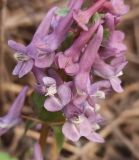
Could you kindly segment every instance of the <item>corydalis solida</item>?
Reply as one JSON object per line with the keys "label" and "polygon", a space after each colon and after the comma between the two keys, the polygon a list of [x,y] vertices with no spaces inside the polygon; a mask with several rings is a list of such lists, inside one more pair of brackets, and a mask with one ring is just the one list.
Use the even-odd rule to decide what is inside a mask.
{"label": "corydalis solida", "polygon": [[[124,33],[121,31],[116,29],[116,25],[120,22],[120,17],[128,12],[129,6],[125,5],[123,0],[94,0],[87,9],[82,7],[86,0],[71,0],[67,7],[66,13],[59,12],[57,7],[50,9],[38,28],[29,45],[25,46],[11,40],[8,43],[10,47],[16,51],[15,57],[17,58],[18,63],[12,74],[20,76],[21,77],[30,72],[34,74],[36,81],[35,89],[40,95],[45,96],[44,108],[51,112],[61,111],[65,117],[65,122],[62,129],[65,136],[72,141],[78,141],[83,136],[92,141],[97,142],[104,142],[103,138],[97,133],[97,131],[102,123],[103,119],[98,112],[98,103],[99,99],[104,99],[107,94],[111,91],[122,92],[122,89],[120,77],[123,69],[127,63],[125,56],[126,47],[123,42],[124,38]],[[74,34],[72,42],[68,47],[63,49],[63,42],[68,43],[69,34],[72,30],[73,36]],[[99,77],[99,81],[94,81],[95,77]]]}

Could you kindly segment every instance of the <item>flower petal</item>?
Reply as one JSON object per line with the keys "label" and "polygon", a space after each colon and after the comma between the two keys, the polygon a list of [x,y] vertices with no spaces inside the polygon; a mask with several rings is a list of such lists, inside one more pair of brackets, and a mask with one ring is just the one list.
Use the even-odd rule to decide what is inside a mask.
{"label": "flower petal", "polygon": [[43,77],[43,81],[44,85],[49,86],[55,84],[56,86],[56,82],[55,79],[47,76],[45,77]]}
{"label": "flower petal", "polygon": [[54,8],[50,9],[42,21],[38,28],[33,37],[33,41],[35,41],[42,38],[48,34],[49,32],[50,26],[51,28],[51,23],[52,19],[55,14],[55,12],[57,8],[58,7],[52,7]]}
{"label": "flower petal", "polygon": [[71,99],[71,90],[66,84],[62,84],[64,85],[60,85],[58,88],[58,91],[57,91],[60,98],[62,104],[65,105],[69,103]]}
{"label": "flower petal", "polygon": [[82,91],[86,91],[87,89],[90,84],[89,73],[85,72],[83,73],[79,73],[75,78],[75,83],[77,90]]}
{"label": "flower petal", "polygon": [[101,24],[98,29],[96,34],[95,35],[89,43],[87,47],[85,52],[81,58],[80,63],[80,70],[83,72],[90,72],[91,66],[92,68],[93,63],[95,63],[96,57],[102,42],[103,38],[103,28]]}
{"label": "flower petal", "polygon": [[124,40],[125,36],[125,35],[122,31],[118,30],[115,30],[112,35],[112,40],[118,42],[122,42]]}
{"label": "flower petal", "polygon": [[114,78],[110,78],[110,82],[112,86],[112,87],[115,91],[119,93],[123,92],[123,88],[121,86],[121,80],[117,77],[112,77]]}
{"label": "flower petal", "polygon": [[84,11],[83,13],[80,9],[79,11],[75,10],[73,13],[73,17],[74,19],[77,23],[84,31],[88,31],[88,28],[86,24],[88,23],[88,19],[86,18],[85,17]]}
{"label": "flower petal", "polygon": [[91,132],[93,133],[90,133],[87,137],[88,140],[99,143],[104,143],[104,139],[97,133],[95,132]]}
{"label": "flower petal", "polygon": [[29,88],[28,86],[25,86],[20,92],[19,94],[14,101],[8,113],[8,115],[11,119],[12,116],[12,118],[19,117],[21,113],[22,108],[23,108],[26,96],[27,92],[28,92]]}
{"label": "flower petal", "polygon": [[53,96],[51,96],[51,97],[46,99],[44,105],[45,108],[49,111],[54,112],[59,111],[64,107],[61,103],[59,99]]}
{"label": "flower petal", "polygon": [[[73,104],[77,106],[83,104],[84,104],[85,101],[88,95],[87,94],[85,95],[77,95],[73,101]],[[80,94],[80,93],[79,92],[79,94]]]}
{"label": "flower petal", "polygon": [[12,73],[14,75],[18,75],[22,67],[24,62],[18,62],[14,69]]}
{"label": "flower petal", "polygon": [[66,73],[71,74],[69,75],[74,75],[78,73],[79,69],[79,64],[75,63],[76,64],[72,64],[66,67],[65,69]]}
{"label": "flower petal", "polygon": [[114,13],[120,16],[126,14],[129,10],[129,6],[124,4],[124,0],[111,0],[112,5],[114,10]]}
{"label": "flower petal", "polygon": [[115,16],[109,13],[108,12],[105,16],[106,20],[106,23],[107,27],[111,30],[109,31],[114,31],[115,27]]}
{"label": "flower petal", "polygon": [[83,114],[84,110],[84,106],[82,105],[75,106],[74,104],[70,103],[63,108],[63,112],[66,118],[70,119],[74,117],[78,117],[78,116]]}
{"label": "flower petal", "polygon": [[19,78],[23,77],[25,75],[31,71],[33,67],[34,63],[32,59],[28,60],[30,61],[23,62],[23,64],[19,72]]}
{"label": "flower petal", "polygon": [[26,53],[26,47],[22,44],[16,42],[12,40],[8,40],[8,46],[15,50],[15,51],[23,53]]}
{"label": "flower petal", "polygon": [[79,132],[73,123],[72,123],[68,121],[66,122],[65,122],[62,128],[62,131],[65,136],[65,137],[74,142],[77,142],[79,140],[80,136]]}
{"label": "flower petal", "polygon": [[11,117],[7,115],[5,116],[0,118],[0,136],[6,133],[8,130],[21,122],[21,119],[19,117],[11,118]]}
{"label": "flower petal", "polygon": [[59,53],[58,56],[58,64],[61,69],[64,69],[65,67],[68,63],[70,59],[70,57],[68,57],[61,53]]}
{"label": "flower petal", "polygon": [[46,54],[40,57],[36,58],[35,59],[35,66],[39,68],[46,68],[51,66],[54,61],[54,59],[55,53],[53,52],[49,53],[51,54]]}
{"label": "flower petal", "polygon": [[83,121],[79,124],[80,132],[81,137],[82,136],[86,136],[85,137],[89,135],[91,132],[92,128],[90,123],[88,119],[84,117],[81,117]]}
{"label": "flower petal", "polygon": [[4,116],[2,117],[0,117],[0,135],[3,135],[5,133],[11,128],[21,122],[21,118],[20,117],[22,109],[24,105],[25,97],[28,90],[28,86],[25,86],[21,91],[20,93],[15,100],[10,108],[9,112]]}

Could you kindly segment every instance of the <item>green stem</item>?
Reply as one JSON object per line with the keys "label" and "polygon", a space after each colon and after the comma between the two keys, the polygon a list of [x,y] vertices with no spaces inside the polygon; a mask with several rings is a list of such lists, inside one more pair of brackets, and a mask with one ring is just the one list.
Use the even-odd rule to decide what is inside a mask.
{"label": "green stem", "polygon": [[46,144],[46,140],[49,132],[50,126],[46,125],[47,124],[42,124],[42,127],[39,140],[39,143],[41,147],[42,153],[45,151]]}
{"label": "green stem", "polygon": [[64,124],[65,121],[64,120],[59,122],[52,122],[48,121],[46,122],[37,118],[38,117],[32,117],[27,115],[23,115],[22,113],[21,117],[24,119],[26,119],[32,121],[36,123],[43,123],[43,124],[51,126],[52,124],[52,126],[55,125],[60,125]]}

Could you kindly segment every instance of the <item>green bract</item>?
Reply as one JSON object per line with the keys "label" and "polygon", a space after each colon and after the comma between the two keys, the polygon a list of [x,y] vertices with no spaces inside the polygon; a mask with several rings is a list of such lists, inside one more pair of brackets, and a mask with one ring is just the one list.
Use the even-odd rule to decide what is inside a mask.
{"label": "green bract", "polygon": [[66,16],[69,12],[70,11],[69,8],[65,8],[67,7],[63,8],[60,8],[55,11],[55,14],[59,16],[63,16],[62,17]]}

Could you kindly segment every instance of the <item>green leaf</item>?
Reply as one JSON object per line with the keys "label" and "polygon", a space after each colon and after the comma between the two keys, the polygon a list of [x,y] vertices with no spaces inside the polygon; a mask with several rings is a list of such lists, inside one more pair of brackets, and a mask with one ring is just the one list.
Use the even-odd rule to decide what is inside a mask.
{"label": "green leaf", "polygon": [[41,110],[39,109],[43,108],[45,99],[46,99],[46,97],[38,94],[35,92],[34,92],[31,97],[31,100],[33,100],[33,104],[37,107],[37,110]]}
{"label": "green leaf", "polygon": [[55,123],[62,122],[64,121],[64,117],[62,113],[63,112],[51,112],[47,111],[44,107],[44,101],[45,101],[47,97],[40,95],[34,92],[32,95],[32,98],[34,110],[36,112],[37,116],[40,120],[45,121],[47,123],[53,123],[51,122]]}
{"label": "green leaf", "polygon": [[8,153],[4,152],[0,152],[0,160],[19,160],[16,158],[11,157]]}
{"label": "green leaf", "polygon": [[60,152],[63,146],[64,142],[64,135],[63,135],[61,126],[56,126],[54,127],[53,127],[55,139],[57,148],[57,151]]}
{"label": "green leaf", "polygon": [[65,7],[63,8],[58,8],[55,13],[56,15],[64,17],[65,16],[69,13],[70,9],[69,11],[69,8]]}

